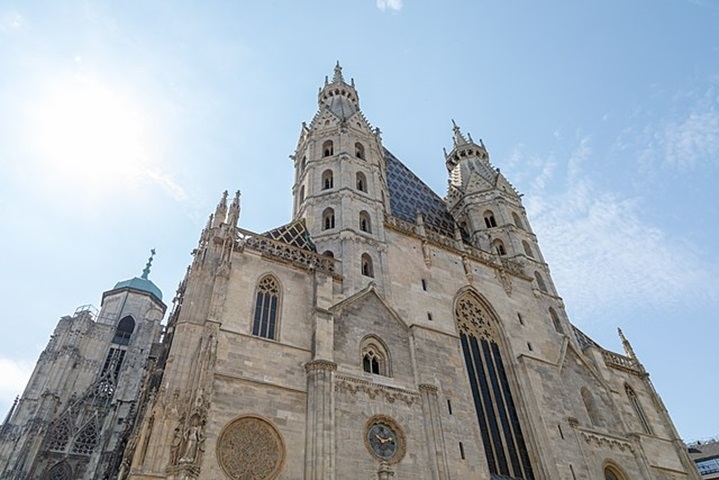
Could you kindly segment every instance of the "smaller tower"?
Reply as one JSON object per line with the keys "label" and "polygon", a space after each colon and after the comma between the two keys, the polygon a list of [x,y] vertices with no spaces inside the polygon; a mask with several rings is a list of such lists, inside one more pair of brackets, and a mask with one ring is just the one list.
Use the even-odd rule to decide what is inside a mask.
{"label": "smaller tower", "polygon": [[39,360],[24,392],[0,433],[0,477],[11,479],[40,478],[66,478],[85,479],[106,478],[117,469],[136,414],[136,407],[143,385],[146,364],[155,354],[162,331],[160,323],[166,309],[160,289],[148,278],[154,254],[154,249],[140,276],[120,282],[104,293],[99,314],[89,305],[78,308],[74,315],[62,317]]}

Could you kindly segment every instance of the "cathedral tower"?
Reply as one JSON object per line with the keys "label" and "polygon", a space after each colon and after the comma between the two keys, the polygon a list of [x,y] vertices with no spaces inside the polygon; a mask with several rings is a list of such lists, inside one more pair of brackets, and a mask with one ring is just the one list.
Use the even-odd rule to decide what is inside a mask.
{"label": "cathedral tower", "polygon": [[342,258],[341,273],[344,278],[343,289],[345,293],[358,291],[372,281],[381,287],[386,283],[386,242],[383,224],[387,194],[384,155],[379,129],[373,129],[360,110],[358,94],[352,81],[348,84],[344,79],[341,68],[338,62],[331,82],[326,77],[324,87],[320,89],[318,96],[319,109],[308,127],[304,122],[293,159],[295,168],[294,201],[294,217],[303,219],[319,251],[334,258]]}
{"label": "cathedral tower", "polygon": [[0,478],[87,479],[109,478],[119,466],[126,440],[134,425],[140,395],[146,380],[145,367],[157,357],[157,347],[162,331],[160,323],[166,309],[160,290],[148,277],[152,260],[151,256],[141,276],[119,282],[111,289],[103,293],[100,312],[96,314],[90,305],[78,308],[74,315],[61,318],[47,346],[41,355],[25,390],[0,432]]}

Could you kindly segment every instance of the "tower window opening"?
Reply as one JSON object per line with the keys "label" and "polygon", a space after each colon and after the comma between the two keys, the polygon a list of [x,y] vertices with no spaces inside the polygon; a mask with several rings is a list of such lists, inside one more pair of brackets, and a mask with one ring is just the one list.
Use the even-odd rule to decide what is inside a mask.
{"label": "tower window opening", "polygon": [[447,403],[448,413],[449,415],[453,415],[451,400],[449,399],[447,399]]}
{"label": "tower window opening", "polygon": [[462,442],[459,442],[459,446],[460,456],[462,460],[465,460],[465,454],[463,444]]}
{"label": "tower window opening", "polygon": [[427,280],[423,278],[422,277],[421,282],[422,290],[425,291],[427,291]]}
{"label": "tower window opening", "polygon": [[253,320],[252,335],[269,339],[276,339],[277,335],[277,328],[280,304],[280,291],[279,282],[271,275],[267,275],[259,281],[256,291],[256,301]]}
{"label": "tower window opening", "polygon": [[327,230],[335,228],[335,218],[334,211],[332,208],[328,208],[323,211],[322,220],[323,230]]}
{"label": "tower window opening", "polygon": [[539,272],[535,272],[535,278],[538,288],[543,292],[548,292],[545,281],[544,280],[542,276]]}
{"label": "tower window opening", "polygon": [[128,345],[130,341],[131,336],[134,331],[135,325],[134,319],[130,316],[124,316],[120,321],[116,329],[114,337],[112,343],[120,345]]}
{"label": "tower window opening", "polygon": [[549,307],[549,313],[553,323],[555,330],[559,333],[564,333],[564,331],[559,318],[556,312],[553,308]]}
{"label": "tower window opening", "polygon": [[330,250],[325,250],[322,255],[326,257],[333,258],[334,258],[334,253]]}
{"label": "tower window opening", "polygon": [[356,186],[357,190],[367,193],[367,183],[366,176],[361,172],[357,172],[356,177]]}
{"label": "tower window opening", "polygon": [[526,255],[531,258],[534,258],[534,256],[530,247],[529,243],[526,241],[522,241],[523,248],[525,252]]}
{"label": "tower window opening", "polygon": [[520,228],[524,228],[523,227],[520,217],[514,212],[512,212],[512,215],[513,221],[516,227]]}
{"label": "tower window opening", "polygon": [[430,322],[431,321],[433,320],[433,316],[431,312],[427,312],[427,318]]}
{"label": "tower window opening", "polygon": [[521,313],[518,312],[517,314],[518,320],[521,325],[524,325],[524,321],[522,316]]}
{"label": "tower window opening", "polygon": [[372,259],[367,253],[361,255],[361,271],[362,275],[369,277],[374,277]]}
{"label": "tower window opening", "polygon": [[493,242],[493,246],[495,251],[498,255],[503,256],[507,253],[504,245],[502,241],[497,239]]}
{"label": "tower window opening", "polygon": [[497,226],[497,223],[493,213],[491,210],[486,210],[483,215],[485,224],[487,228],[492,228]]}
{"label": "tower window opening", "polygon": [[300,166],[300,173],[302,173],[305,171],[307,162],[307,157],[305,156],[303,156]]}
{"label": "tower window opening", "polygon": [[365,159],[365,149],[363,145],[361,143],[357,142],[356,144],[355,142],[355,155],[356,157],[361,159]]}
{"label": "tower window opening", "polygon": [[332,189],[333,187],[333,174],[332,170],[325,170],[322,175],[322,189],[325,190]]}
{"label": "tower window opening", "polygon": [[323,157],[328,157],[334,155],[333,141],[329,140],[328,140],[323,143],[322,151],[323,149]]}
{"label": "tower window opening", "polygon": [[366,211],[362,211],[359,215],[359,229],[364,232],[369,233],[371,233],[371,220],[369,215]]}

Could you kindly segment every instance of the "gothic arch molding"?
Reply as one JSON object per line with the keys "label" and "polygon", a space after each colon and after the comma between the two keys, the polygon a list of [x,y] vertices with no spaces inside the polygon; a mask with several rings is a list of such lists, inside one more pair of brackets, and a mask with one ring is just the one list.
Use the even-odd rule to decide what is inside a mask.
{"label": "gothic arch molding", "polygon": [[392,377],[392,362],[390,350],[385,342],[378,336],[374,334],[368,334],[359,342],[359,354],[358,358],[362,361],[364,361],[366,354],[370,351],[379,356],[381,365],[378,374],[388,377]]}

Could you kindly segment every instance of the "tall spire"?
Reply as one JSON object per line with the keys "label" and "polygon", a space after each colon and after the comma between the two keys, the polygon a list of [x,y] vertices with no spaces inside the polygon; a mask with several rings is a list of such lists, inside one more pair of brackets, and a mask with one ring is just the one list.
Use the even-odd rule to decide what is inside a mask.
{"label": "tall spire", "polygon": [[626,355],[630,358],[636,361],[637,359],[636,355],[630,343],[624,335],[621,328],[618,328],[618,334],[622,342]]}
{"label": "tall spire", "polygon": [[240,210],[240,198],[241,194],[240,190],[237,190],[230,206],[227,218],[227,224],[232,227],[236,227],[239,220]]}
{"label": "tall spire", "polygon": [[453,130],[453,137],[454,145],[455,147],[463,145],[469,143],[462,133],[460,129],[453,119],[452,118]]}
{"label": "tall spire", "polygon": [[151,254],[142,272],[141,278],[146,279],[148,279],[148,277],[154,256],[156,252],[154,248],[152,249],[151,250]]}

